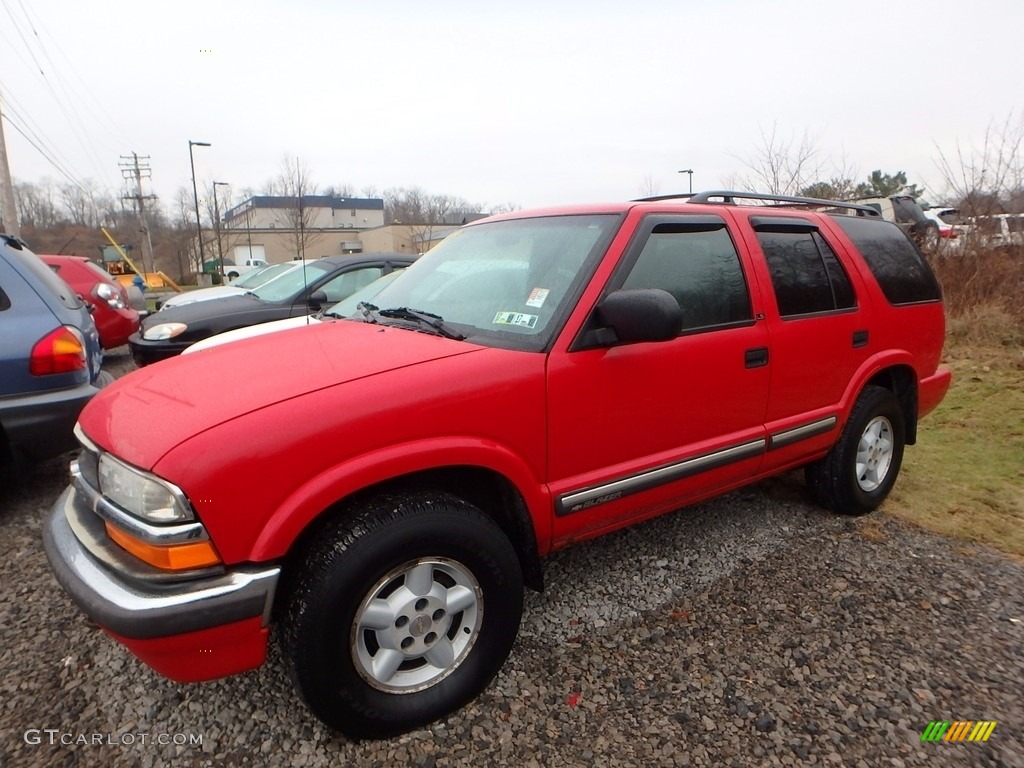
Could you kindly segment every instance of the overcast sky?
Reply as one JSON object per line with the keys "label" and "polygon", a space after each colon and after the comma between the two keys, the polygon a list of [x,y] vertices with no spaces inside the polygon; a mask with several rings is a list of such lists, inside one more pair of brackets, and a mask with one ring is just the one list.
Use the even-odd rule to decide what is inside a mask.
{"label": "overcast sky", "polygon": [[0,81],[10,164],[15,180],[68,182],[18,131],[25,131],[73,178],[120,191],[119,154],[149,155],[153,190],[167,204],[180,186],[190,186],[188,139],[212,143],[194,150],[198,180],[230,182],[234,197],[278,174],[285,154],[301,158],[320,186],[351,184],[355,189],[415,186],[485,204],[512,202],[520,207],[632,198],[652,187],[660,194],[687,190],[687,177],[676,172],[692,167],[694,189],[717,188],[737,176],[772,128],[783,139],[813,136],[827,170],[844,165],[862,179],[874,169],[903,170],[938,198],[944,188],[936,163],[939,153],[982,143],[987,126],[1024,113],[1024,2],[1013,0],[842,3],[788,0],[650,1],[561,0],[505,2],[300,0],[129,2],[110,0],[0,0],[4,42],[0,49]]}

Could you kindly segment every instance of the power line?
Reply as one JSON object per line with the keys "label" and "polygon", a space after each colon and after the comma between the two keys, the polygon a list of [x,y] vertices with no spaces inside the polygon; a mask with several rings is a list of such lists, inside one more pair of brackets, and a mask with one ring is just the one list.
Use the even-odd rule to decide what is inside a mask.
{"label": "power line", "polygon": [[[18,35],[36,66],[47,88],[72,131],[76,139],[89,158],[96,172],[102,176],[99,158],[94,147],[89,146],[83,137],[80,125],[80,120],[72,105],[65,103],[54,88],[54,84],[43,68],[21,26],[5,0],[3,0],[4,8],[11,20]],[[25,17],[36,38],[38,47],[49,62],[53,63],[42,44],[30,18]]]}
{"label": "power line", "polygon": [[6,119],[9,124],[31,145],[63,176],[82,191],[88,194],[88,190],[56,161],[48,155],[46,151],[35,143],[6,113],[0,113],[0,119]]}
{"label": "power line", "polygon": [[[83,93],[87,98],[80,98],[80,102],[98,122],[105,121],[113,137],[123,145],[132,143],[117,122],[111,119],[107,113],[101,109],[95,111],[92,104],[101,104],[102,100],[94,92],[88,82],[81,77],[76,66],[67,56],[64,51],[64,47],[51,34],[42,20],[36,14],[35,23],[49,39],[54,48],[67,65],[68,69],[78,84],[72,87],[72,94]],[[29,9],[19,0],[27,17],[30,13]],[[54,68],[58,77],[62,77],[61,70]],[[113,148],[115,144],[108,145]]]}
{"label": "power line", "polygon": [[10,92],[6,85],[0,80],[0,85],[6,105],[6,113],[10,121],[12,116],[18,120],[25,126],[24,130],[29,132],[37,145],[44,147],[49,153],[57,158],[66,166],[72,165],[68,159],[54,144],[38,125],[33,122]]}

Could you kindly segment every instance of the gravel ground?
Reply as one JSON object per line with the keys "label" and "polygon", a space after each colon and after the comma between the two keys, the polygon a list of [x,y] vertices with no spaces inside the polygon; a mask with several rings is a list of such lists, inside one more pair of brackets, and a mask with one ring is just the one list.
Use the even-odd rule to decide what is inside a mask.
{"label": "gravel ground", "polygon": [[[226,680],[183,686],[160,678],[88,623],[58,588],[46,564],[40,540],[41,520],[66,482],[67,457],[44,464],[20,487],[0,490],[0,766],[290,766],[675,765],[1024,766],[1024,568],[991,551],[928,534],[879,515],[856,520],[833,517],[808,504],[798,482],[776,480],[556,554],[545,562],[546,591],[528,596],[521,635],[501,674],[477,700],[443,722],[389,741],[352,743],[328,731],[308,714],[295,695],[276,649],[262,669]],[[997,720],[989,742],[921,744],[920,735],[930,720]],[[115,375],[132,366],[122,353],[107,361]]]}

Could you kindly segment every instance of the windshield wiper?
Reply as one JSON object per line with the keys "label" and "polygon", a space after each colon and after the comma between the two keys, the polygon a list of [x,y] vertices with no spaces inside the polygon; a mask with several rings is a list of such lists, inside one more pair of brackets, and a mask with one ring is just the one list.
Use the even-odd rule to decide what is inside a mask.
{"label": "windshield wiper", "polygon": [[[462,340],[466,337],[444,322],[442,316],[420,310],[404,307],[376,310],[376,316],[414,322],[422,327],[430,328],[435,334],[454,340]],[[377,320],[373,317],[375,306],[364,304],[359,305],[364,317],[373,318],[372,322]]]}
{"label": "windshield wiper", "polygon": [[364,321],[370,323],[378,323],[378,319],[375,313],[377,312],[379,308],[371,303],[367,302],[360,302],[356,305],[358,310],[362,316]]}

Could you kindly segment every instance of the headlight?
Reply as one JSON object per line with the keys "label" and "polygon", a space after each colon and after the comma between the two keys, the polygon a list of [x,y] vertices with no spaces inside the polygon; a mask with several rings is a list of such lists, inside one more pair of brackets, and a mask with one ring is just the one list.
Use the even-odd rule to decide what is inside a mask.
{"label": "headlight", "polygon": [[152,476],[135,469],[105,454],[101,454],[99,461],[99,481],[101,494],[132,514],[152,523],[176,523],[193,520],[195,516],[180,490]]}
{"label": "headlight", "polygon": [[150,341],[163,340],[173,338],[181,334],[189,327],[185,323],[170,322],[157,324],[145,330],[143,334],[143,338]]}

